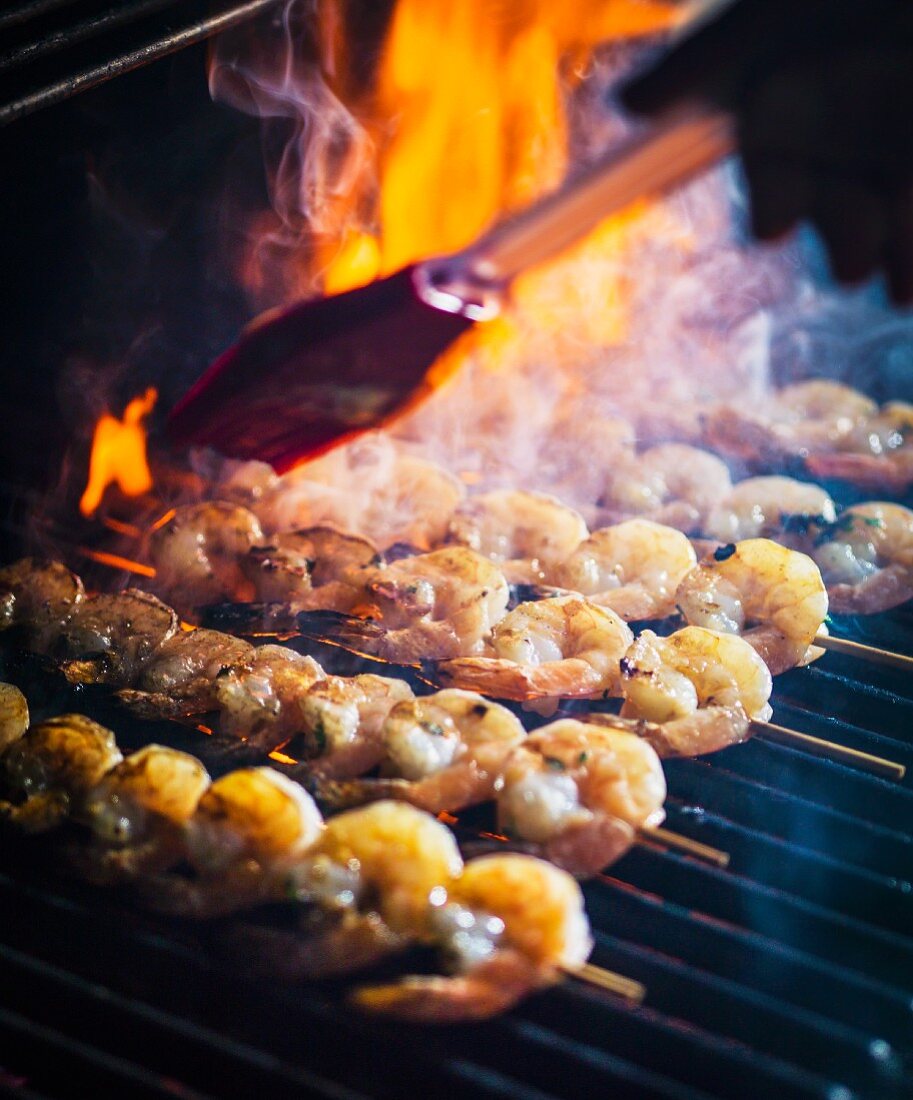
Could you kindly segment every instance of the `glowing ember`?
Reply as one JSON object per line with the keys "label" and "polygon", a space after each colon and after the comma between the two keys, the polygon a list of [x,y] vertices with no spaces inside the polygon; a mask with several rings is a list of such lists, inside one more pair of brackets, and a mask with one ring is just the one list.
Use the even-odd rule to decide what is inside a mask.
{"label": "glowing ember", "polygon": [[296,759],[278,750],[274,750],[268,754],[269,758],[283,764],[292,765],[299,763]]}
{"label": "glowing ember", "polygon": [[79,504],[80,511],[87,516],[92,515],[98,507],[108,486],[116,483],[126,496],[135,497],[149,491],[153,484],[146,456],[146,433],[143,422],[155,406],[158,395],[156,389],[149,387],[144,394],[129,401],[121,421],[107,412],[100,418],[95,428],[92,445],[87,485]]}
{"label": "glowing ember", "polygon": [[80,548],[80,552],[89,559],[116,569],[123,570],[153,579],[156,575],[156,571],[152,566],[115,554],[104,551],[100,551],[89,548]]}

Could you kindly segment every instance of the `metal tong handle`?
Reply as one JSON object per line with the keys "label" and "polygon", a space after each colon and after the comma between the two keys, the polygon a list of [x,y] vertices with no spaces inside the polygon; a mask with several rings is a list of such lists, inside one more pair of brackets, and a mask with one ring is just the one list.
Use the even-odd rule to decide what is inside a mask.
{"label": "metal tong handle", "polygon": [[539,202],[495,228],[462,253],[427,261],[417,267],[416,280],[419,293],[430,305],[481,321],[497,314],[504,289],[518,274],[551,258],[575,242],[606,217],[640,198],[666,193],[735,150],[734,124],[731,116],[715,110],[695,108],[669,118],[633,136]]}

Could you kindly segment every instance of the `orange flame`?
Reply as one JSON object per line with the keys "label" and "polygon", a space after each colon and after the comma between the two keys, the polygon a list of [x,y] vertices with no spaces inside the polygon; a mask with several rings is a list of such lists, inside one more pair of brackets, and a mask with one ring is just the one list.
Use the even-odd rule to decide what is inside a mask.
{"label": "orange flame", "polygon": [[129,401],[121,420],[106,412],[96,424],[92,445],[87,485],[79,503],[80,510],[84,516],[91,516],[98,507],[108,486],[115,482],[126,496],[138,496],[150,490],[153,483],[146,456],[146,432],[142,422],[154,408],[158,395],[155,388],[149,387],[144,394]]}
{"label": "orange flame", "polygon": [[351,233],[326,261],[325,290],[335,294],[429,256],[455,251],[467,245],[498,217],[522,207],[557,185],[567,169],[567,130],[562,85],[573,84],[596,44],[660,31],[681,18],[681,9],[661,0],[517,0],[509,6],[497,0],[399,0],[387,36],[377,84],[375,111],[392,138],[376,135],[380,156],[379,236]]}

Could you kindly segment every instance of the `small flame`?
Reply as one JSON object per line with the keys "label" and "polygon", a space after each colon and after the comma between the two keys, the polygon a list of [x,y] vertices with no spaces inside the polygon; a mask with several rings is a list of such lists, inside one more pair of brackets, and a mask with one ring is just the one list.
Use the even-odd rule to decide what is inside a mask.
{"label": "small flame", "polygon": [[154,408],[158,395],[155,388],[149,387],[145,393],[129,401],[121,420],[106,412],[96,424],[92,445],[87,485],[78,505],[83,515],[90,516],[96,511],[108,486],[116,483],[126,496],[135,497],[149,491],[153,483],[146,456],[146,431],[142,422]]}

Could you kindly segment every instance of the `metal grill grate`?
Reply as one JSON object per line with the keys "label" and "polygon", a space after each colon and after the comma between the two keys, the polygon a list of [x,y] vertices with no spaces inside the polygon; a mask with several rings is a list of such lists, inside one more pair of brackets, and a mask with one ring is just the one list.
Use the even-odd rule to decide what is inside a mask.
{"label": "metal grill grate", "polygon": [[[644,1005],[635,1008],[573,981],[533,998],[503,1019],[482,1025],[423,1030],[364,1019],[347,1010],[335,984],[288,987],[247,978],[219,946],[219,932],[139,913],[114,894],[63,882],[39,847],[13,845],[0,880],[0,951],[11,991],[0,1026],[0,1062],[41,1094],[66,1097],[88,1086],[129,1088],[132,1095],[247,1095],[255,1083],[280,1095],[391,1096],[468,1092],[481,1096],[577,1097],[607,1089],[616,1097],[904,1097],[910,1090],[909,1058],[913,1048],[913,790],[908,780],[901,786],[776,745],[753,741],[708,758],[667,762],[670,828],[730,852],[731,864],[725,871],[668,851],[637,848],[584,889],[596,936],[595,962],[641,981],[649,991]],[[912,746],[906,732],[913,699],[896,691],[898,674],[855,665],[829,653],[818,666],[781,677],[774,697],[775,713],[796,727],[906,759]],[[122,732],[126,718],[100,699],[98,716]],[[143,727],[132,736],[161,739],[170,727]],[[183,744],[203,755],[208,741]]]}
{"label": "metal grill grate", "polygon": [[0,13],[0,125],[6,124],[244,22],[277,5],[278,0],[214,0],[213,4],[196,0],[122,0],[118,3],[100,3],[96,0],[33,0],[19,3]]}

